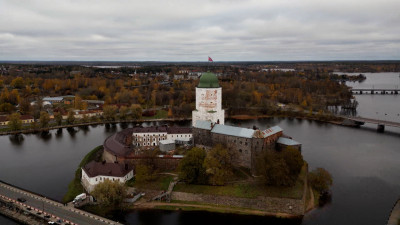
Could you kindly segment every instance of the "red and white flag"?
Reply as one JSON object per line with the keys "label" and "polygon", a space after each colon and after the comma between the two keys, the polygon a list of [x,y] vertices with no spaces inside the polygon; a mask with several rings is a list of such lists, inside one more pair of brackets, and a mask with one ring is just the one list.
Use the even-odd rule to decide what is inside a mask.
{"label": "red and white flag", "polygon": [[211,57],[208,57],[208,61],[210,62],[214,62],[213,61]]}

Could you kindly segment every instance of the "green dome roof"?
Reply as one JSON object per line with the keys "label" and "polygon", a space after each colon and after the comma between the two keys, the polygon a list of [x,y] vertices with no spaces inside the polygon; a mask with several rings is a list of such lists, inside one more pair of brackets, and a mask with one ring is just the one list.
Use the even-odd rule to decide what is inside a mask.
{"label": "green dome roof", "polygon": [[219,83],[218,79],[215,74],[210,72],[205,72],[200,78],[199,85],[198,83],[198,88],[219,88]]}

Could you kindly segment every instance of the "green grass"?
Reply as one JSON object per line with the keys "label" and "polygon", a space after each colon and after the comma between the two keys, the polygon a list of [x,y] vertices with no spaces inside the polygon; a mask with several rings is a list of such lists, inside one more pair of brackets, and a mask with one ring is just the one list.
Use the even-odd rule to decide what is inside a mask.
{"label": "green grass", "polygon": [[134,185],[134,187],[141,189],[162,190],[167,190],[171,181],[173,180],[173,176],[165,175],[157,176],[156,179],[146,182],[136,182]]}
{"label": "green grass", "polygon": [[63,198],[63,202],[66,203],[72,201],[77,195],[82,193],[85,192],[85,191],[81,183],[81,178],[82,174],[81,167],[88,163],[89,162],[95,159],[97,155],[97,153],[103,149],[102,145],[95,148],[91,151],[83,158],[76,171],[75,172],[75,176],[73,180],[69,183],[67,192],[64,196]]}
{"label": "green grass", "polygon": [[306,173],[306,166],[303,166],[302,170],[297,181],[295,185],[291,187],[283,187],[267,186],[261,182],[253,182],[255,183],[247,182],[234,184],[230,184],[223,186],[197,185],[189,184],[185,184],[179,183],[175,186],[174,191],[181,192],[195,193],[213,195],[218,195],[235,197],[250,198],[255,198],[259,196],[276,197],[280,198],[284,198],[301,199],[303,195],[304,187],[304,181]]}
{"label": "green grass", "polygon": [[160,119],[167,118],[168,116],[168,112],[164,110],[158,110],[154,116],[148,117],[143,117],[143,119]]}

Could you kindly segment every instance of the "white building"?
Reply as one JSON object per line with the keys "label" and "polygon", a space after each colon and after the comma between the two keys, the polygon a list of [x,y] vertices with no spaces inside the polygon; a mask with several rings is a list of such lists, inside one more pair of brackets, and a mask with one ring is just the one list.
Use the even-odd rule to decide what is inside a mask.
{"label": "white building", "polygon": [[81,168],[82,170],[82,175],[81,180],[82,184],[86,191],[90,193],[96,185],[106,180],[117,181],[124,183],[129,180],[134,176],[132,167],[131,167],[126,164],[110,163],[105,163],[92,161],[87,164]]}
{"label": "white building", "polygon": [[196,88],[196,109],[192,113],[192,125],[194,126],[196,125],[196,121],[201,120],[206,121],[210,121],[214,123],[224,124],[225,111],[222,108],[222,89],[219,85],[218,79],[214,73],[207,72],[203,74],[200,78],[199,84]]}
{"label": "white building", "polygon": [[151,146],[159,146],[160,141],[166,140],[173,141],[179,140],[184,141],[189,141],[192,137],[192,132],[191,128],[183,127],[164,127],[138,127],[132,128],[132,141],[133,145],[146,147]]}

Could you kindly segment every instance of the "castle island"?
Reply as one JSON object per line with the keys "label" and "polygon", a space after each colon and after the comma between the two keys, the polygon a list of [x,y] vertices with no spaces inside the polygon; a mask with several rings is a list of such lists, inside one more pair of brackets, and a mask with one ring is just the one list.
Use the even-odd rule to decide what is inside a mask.
{"label": "castle island", "polygon": [[[202,75],[196,88],[196,108],[192,113],[192,127],[161,126],[129,128],[116,133],[105,140],[103,144],[102,162],[91,162],[82,167],[82,183],[87,192],[91,192],[96,185],[105,180],[118,180],[123,183],[135,176],[135,167],[151,159],[158,171],[175,171],[184,155],[174,153],[177,148],[183,148],[197,147],[208,151],[218,145],[224,146],[228,151],[233,167],[245,169],[253,176],[257,176],[257,162],[265,152],[281,152],[289,148],[301,152],[301,144],[283,133],[283,129],[278,126],[274,126],[262,131],[256,127],[250,128],[237,127],[225,124],[225,112],[222,108],[222,89],[215,74],[209,72]],[[203,202],[209,204],[217,204],[224,201],[226,206],[250,208],[271,213],[281,213],[289,215],[304,215],[307,207],[306,194],[308,190],[307,183],[304,179],[301,197],[296,199],[261,196],[253,198],[231,198],[227,196],[218,196],[196,195],[196,193],[172,193],[172,199],[175,200]],[[159,154],[151,154],[156,148]]]}

